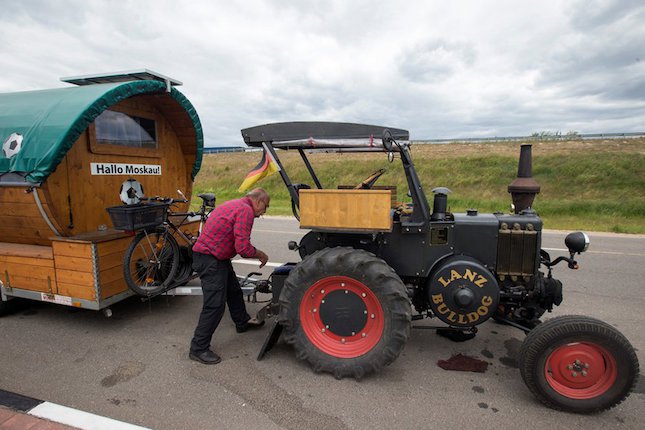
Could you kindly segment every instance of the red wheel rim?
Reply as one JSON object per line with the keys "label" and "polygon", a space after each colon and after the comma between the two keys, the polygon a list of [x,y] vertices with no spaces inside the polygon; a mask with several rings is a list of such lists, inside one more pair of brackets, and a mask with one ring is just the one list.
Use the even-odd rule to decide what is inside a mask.
{"label": "red wheel rim", "polygon": [[[377,345],[382,336],[384,327],[384,315],[379,301],[375,294],[364,284],[354,279],[344,276],[331,276],[320,280],[315,283],[306,291],[300,304],[299,313],[301,325],[308,339],[320,350],[329,355],[340,358],[353,358],[358,357],[368,352]],[[352,335],[341,336],[333,332],[323,321],[319,309],[331,292],[343,291],[347,294],[352,293],[359,297],[361,301],[367,316],[364,326]]]}
{"label": "red wheel rim", "polygon": [[617,368],[615,359],[611,353],[599,345],[591,343],[571,343],[562,346],[553,351],[546,360],[545,371],[546,380],[557,393],[572,399],[590,399],[602,395],[612,387],[617,378]]}

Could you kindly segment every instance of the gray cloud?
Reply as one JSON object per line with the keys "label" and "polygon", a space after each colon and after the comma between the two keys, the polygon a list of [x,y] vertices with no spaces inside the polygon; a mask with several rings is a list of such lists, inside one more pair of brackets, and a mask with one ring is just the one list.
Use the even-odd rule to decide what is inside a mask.
{"label": "gray cloud", "polygon": [[[540,83],[544,85],[568,86],[564,95],[576,96],[597,95],[611,100],[617,97],[643,100],[644,92],[638,90],[645,81],[645,63],[640,60],[645,57],[645,7],[627,1],[624,7],[619,8],[617,3],[610,3],[611,7],[599,8],[590,15],[589,8],[576,9],[570,16],[573,30],[560,46],[556,47],[546,60],[549,67],[544,67],[541,76]],[[625,85],[636,91],[626,90]]]}
{"label": "gray cloud", "polygon": [[421,83],[437,83],[449,78],[453,75],[461,68],[472,66],[475,58],[475,53],[472,46],[465,44],[438,39],[426,42],[413,47],[401,53],[401,57],[397,59],[402,76],[411,81]]}
{"label": "gray cloud", "polygon": [[3,66],[0,91],[7,92],[65,86],[58,77],[147,67],[185,82],[180,90],[192,101],[202,119],[207,145],[241,145],[239,129],[267,122],[297,120],[332,120],[371,123],[408,128],[413,138],[521,135],[543,130],[591,132],[642,131],[645,118],[645,8],[640,1],[564,1],[519,3],[509,0],[491,3],[406,2],[384,1],[248,0],[243,2],[146,0],[133,1],[69,0],[59,2],[27,0],[3,2],[0,12],[0,56]]}

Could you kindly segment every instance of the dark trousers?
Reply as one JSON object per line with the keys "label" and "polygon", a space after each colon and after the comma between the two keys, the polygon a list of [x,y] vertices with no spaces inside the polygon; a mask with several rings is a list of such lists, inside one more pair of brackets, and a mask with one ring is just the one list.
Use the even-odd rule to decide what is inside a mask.
{"label": "dark trousers", "polygon": [[230,260],[219,260],[211,255],[193,252],[193,268],[200,278],[203,294],[203,305],[197,326],[195,330],[190,349],[192,353],[201,353],[210,348],[211,339],[223,316],[227,303],[231,317],[237,327],[244,326],[250,317],[246,311],[243,294]]}

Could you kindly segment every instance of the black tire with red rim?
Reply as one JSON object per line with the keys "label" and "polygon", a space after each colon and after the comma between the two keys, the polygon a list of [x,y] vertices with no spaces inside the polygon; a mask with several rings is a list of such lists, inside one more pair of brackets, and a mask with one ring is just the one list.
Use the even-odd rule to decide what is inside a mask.
{"label": "black tire with red rim", "polygon": [[392,363],[401,352],[409,336],[411,316],[411,310],[405,287],[400,278],[386,262],[365,251],[351,248],[326,248],[308,256],[292,270],[286,280],[280,296],[280,322],[284,326],[286,342],[294,346],[298,358],[309,361],[315,371],[332,373],[336,378],[351,377],[359,379]]}
{"label": "black tire with red rim", "polygon": [[631,392],[637,381],[639,373],[639,364],[635,351],[627,339],[617,330],[608,324],[593,318],[581,316],[562,316],[549,320],[538,326],[529,333],[520,350],[519,365],[523,380],[534,395],[545,404],[554,409],[578,413],[593,413],[612,408],[623,401]]}

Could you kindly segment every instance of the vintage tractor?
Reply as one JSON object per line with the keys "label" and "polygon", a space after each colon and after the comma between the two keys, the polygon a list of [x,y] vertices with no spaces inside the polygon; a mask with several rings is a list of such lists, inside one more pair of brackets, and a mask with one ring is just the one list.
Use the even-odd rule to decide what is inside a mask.
{"label": "vintage tractor", "polygon": [[[571,255],[552,258],[541,248],[542,220],[530,206],[540,187],[532,177],[531,145],[522,145],[517,178],[509,186],[515,213],[449,212],[447,188],[435,188],[431,209],[412,162],[408,130],[356,124],[315,122],[289,122],[263,125],[242,130],[244,141],[251,147],[262,147],[276,164],[291,197],[294,213],[303,228],[311,229],[298,244],[292,241],[288,247],[299,252],[302,261],[277,268],[259,290],[272,291],[273,301],[260,311],[260,316],[277,315],[277,320],[259,355],[259,360],[281,335],[295,349],[297,357],[308,361],[315,371],[329,372],[337,378],[352,377],[359,379],[392,363],[399,356],[409,336],[412,320],[436,317],[444,323],[439,331],[455,340],[465,340],[475,335],[478,325],[492,318],[528,333],[520,351],[519,366],[524,383],[548,407],[574,412],[589,413],[611,408],[627,397],[638,379],[639,365],[633,347],[621,333],[604,322],[585,316],[560,316],[541,323],[540,317],[562,302],[562,283],[551,276],[553,266],[564,261],[571,269],[578,267],[573,255],[586,251],[590,240],[582,231],[569,234],[564,241]],[[316,151],[375,151],[402,161],[411,200],[408,204],[393,203],[393,188],[374,185],[384,170],[378,171],[356,186],[324,189],[307,157],[307,152]],[[275,149],[298,150],[316,188],[292,183]]]}

